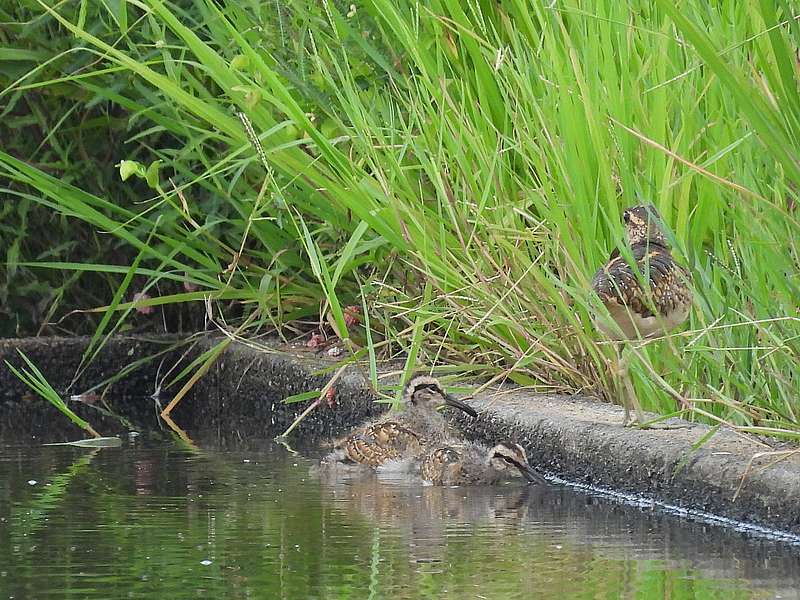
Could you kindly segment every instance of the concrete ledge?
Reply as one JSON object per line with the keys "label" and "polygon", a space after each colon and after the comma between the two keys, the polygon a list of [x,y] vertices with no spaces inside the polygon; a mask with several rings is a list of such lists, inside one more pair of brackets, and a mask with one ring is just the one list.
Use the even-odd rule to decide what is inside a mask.
{"label": "concrete ledge", "polygon": [[[482,394],[471,401],[481,416],[468,424],[463,416],[459,421],[468,436],[491,441],[510,437],[525,446],[533,464],[566,481],[599,487],[611,493],[634,494],[639,502],[653,501],[674,506],[694,514],[702,512],[800,536],[800,452],[776,463],[776,455],[756,459],[739,491],[749,460],[756,454],[771,450],[753,438],[722,429],[699,450],[692,450],[710,428],[672,419],[678,429],[640,431],[621,427],[622,409],[584,399],[536,395],[509,389]],[[289,395],[322,387],[331,374],[318,372],[331,364],[310,352],[275,344],[258,350],[233,343],[172,414],[175,421],[189,431],[199,428],[216,430],[220,437],[242,440],[252,436],[272,436],[284,430],[308,404],[285,405],[280,401]],[[38,437],[58,435],[65,439],[80,437],[80,432],[41,399],[30,399],[26,389],[3,364],[3,358],[16,365],[21,363],[14,348],[22,348],[62,394],[72,378],[88,340],[84,338],[39,338],[0,341],[0,439],[19,439],[24,432]],[[125,419],[136,428],[157,428],[156,411],[153,398],[158,361],[111,386],[105,401],[116,416],[101,416],[96,408],[73,403],[104,435],[125,431]],[[297,430],[297,438],[316,439],[338,435],[357,422],[386,408],[374,403],[360,370],[350,367],[337,383],[337,407],[316,409]],[[110,341],[92,365],[73,387],[71,393],[79,392],[120,370],[123,366],[156,351],[163,351],[175,338],[117,337]],[[162,372],[177,362],[185,365],[221,340],[204,339],[190,350],[176,349],[164,354]]]}
{"label": "concrete ledge", "polygon": [[[224,339],[217,337],[206,337],[170,350],[181,339],[176,337],[118,336],[110,339],[83,375],[71,383],[89,339],[84,337],[67,338],[53,337],[0,340],[0,440],[25,435],[50,439],[54,437],[80,438],[84,433],[45,401],[35,396],[5,365],[6,360],[18,369],[25,365],[16,350],[21,349],[42,372],[54,388],[65,398],[81,393],[118,373],[127,365],[157,353],[163,353],[148,364],[109,386],[104,395],[104,401],[94,406],[72,401],[69,407],[104,435],[121,433],[131,426],[143,431],[163,428],[156,416],[182,386],[185,380],[170,388],[165,385],[185,367]],[[271,437],[285,430],[307,406],[307,402],[286,405],[281,401],[288,396],[322,387],[332,375],[319,372],[332,364],[313,353],[272,343],[259,351],[241,344],[232,344],[170,414],[174,421],[187,430],[215,430],[219,436],[242,440],[250,436]],[[345,432],[351,425],[385,410],[387,405],[375,403],[363,377],[356,369],[348,369],[337,382],[337,404],[335,409],[320,408],[304,419],[298,435],[317,439]],[[109,408],[113,415],[103,414],[103,408]],[[158,400],[151,397],[161,388]]]}
{"label": "concrete ledge", "polygon": [[485,439],[508,437],[518,440],[528,451],[531,461],[562,479],[652,500],[696,513],[711,513],[707,517],[719,516],[800,535],[800,452],[776,462],[777,455],[754,459],[748,473],[747,468],[752,456],[772,450],[755,438],[722,428],[698,450],[692,449],[710,431],[708,426],[672,419],[666,423],[680,428],[659,430],[626,429],[621,426],[622,408],[583,399],[535,395],[513,392],[478,396],[472,404],[482,415],[471,424],[461,421],[469,436]]}

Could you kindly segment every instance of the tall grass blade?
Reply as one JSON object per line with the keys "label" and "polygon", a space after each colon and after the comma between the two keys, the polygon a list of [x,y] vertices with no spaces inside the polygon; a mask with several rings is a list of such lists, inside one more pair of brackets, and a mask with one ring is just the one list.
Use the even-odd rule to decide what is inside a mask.
{"label": "tall grass blade", "polygon": [[96,432],[88,422],[81,418],[70,409],[40,371],[28,357],[19,348],[17,351],[28,367],[27,369],[23,367],[19,370],[6,360],[5,363],[14,375],[40,396],[46,400],[68,418],[75,424],[86,431],[95,438],[101,438],[102,436]]}

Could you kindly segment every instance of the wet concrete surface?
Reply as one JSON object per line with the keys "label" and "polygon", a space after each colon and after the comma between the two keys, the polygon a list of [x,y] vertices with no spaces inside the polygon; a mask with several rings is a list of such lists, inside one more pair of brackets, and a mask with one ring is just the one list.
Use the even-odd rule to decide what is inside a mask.
{"label": "wet concrete surface", "polygon": [[[489,391],[469,401],[481,414],[475,421],[459,420],[468,436],[492,441],[510,437],[525,446],[533,464],[559,478],[612,491],[631,494],[692,511],[700,511],[800,535],[800,455],[765,455],[749,463],[753,457],[773,449],[757,438],[722,429],[698,449],[694,449],[710,428],[673,419],[666,424],[679,427],[666,430],[623,429],[621,408],[581,398],[538,395],[518,390]],[[71,405],[105,435],[127,431],[131,427],[143,430],[158,428],[157,408],[166,404],[182,383],[161,392],[160,405],[151,397],[170,368],[171,377],[222,340],[205,338],[194,345],[170,349],[176,338],[116,337],[111,339],[83,375],[68,389],[88,340],[84,338],[46,338],[0,341],[0,437],[23,430],[41,439],[58,423],[65,420],[14,377],[1,361],[22,365],[15,349],[22,348],[64,398],[80,392],[120,371],[126,365],[158,351],[163,355],[112,385],[94,408],[74,401]],[[234,342],[171,414],[174,420],[188,427],[195,422],[224,432],[225,437],[243,439],[254,436],[273,436],[285,429],[309,403],[285,404],[280,400],[296,393],[321,388],[333,373],[332,362],[311,352],[274,343],[256,349]],[[340,434],[356,422],[385,410],[386,404],[375,404],[361,370],[349,367],[337,383],[336,408],[320,407],[305,418],[296,435],[323,439]],[[70,425],[67,440],[82,437],[76,426]],[[107,406],[116,416],[99,415],[97,406]]]}

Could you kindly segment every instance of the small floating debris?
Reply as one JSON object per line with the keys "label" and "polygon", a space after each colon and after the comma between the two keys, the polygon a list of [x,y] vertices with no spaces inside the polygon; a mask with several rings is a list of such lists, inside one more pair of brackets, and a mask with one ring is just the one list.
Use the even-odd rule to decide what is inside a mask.
{"label": "small floating debris", "polygon": [[97,403],[102,397],[98,394],[93,392],[86,392],[88,393],[79,394],[70,396],[70,401],[77,402],[81,402],[89,405],[93,405]]}
{"label": "small floating debris", "polygon": [[71,446],[96,448],[117,447],[122,446],[122,440],[117,437],[101,437],[97,438],[91,438],[80,440],[64,442],[42,444],[45,446],[62,446],[66,445]]}
{"label": "small floating debris", "polygon": [[35,480],[32,479],[27,482],[30,486],[38,485],[36,484],[39,483]]}
{"label": "small floating debris", "polygon": [[207,559],[203,559],[205,560],[200,561],[200,564],[204,566],[208,566],[214,563],[212,562],[214,561]]}

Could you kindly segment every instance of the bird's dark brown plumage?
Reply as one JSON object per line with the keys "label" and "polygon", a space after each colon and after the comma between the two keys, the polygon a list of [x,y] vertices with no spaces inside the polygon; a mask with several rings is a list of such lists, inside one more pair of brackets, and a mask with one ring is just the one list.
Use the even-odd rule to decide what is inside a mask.
{"label": "bird's dark brown plumage", "polygon": [[422,443],[418,434],[396,422],[388,421],[370,425],[349,436],[343,440],[342,447],[350,461],[376,468],[389,460],[397,460],[407,455],[418,455]]}
{"label": "bird's dark brown plumage", "polygon": [[660,226],[658,215],[652,206],[627,209],[625,220],[628,240],[634,240],[630,245],[632,264],[617,250],[613,252],[608,262],[595,273],[592,282],[592,287],[608,310],[611,317],[621,331],[617,331],[600,319],[596,320],[598,328],[613,339],[631,339],[651,336],[674,328],[686,320],[692,303],[692,294],[688,284],[690,276],[688,271],[675,262]]}
{"label": "bird's dark brown plumage", "polygon": [[451,447],[438,447],[424,455],[420,463],[420,473],[423,479],[437,485],[442,485],[449,476],[453,477],[458,475],[461,470],[459,464],[462,457],[460,453]]}
{"label": "bird's dark brown plumage", "polygon": [[512,477],[523,477],[529,482],[544,484],[546,480],[528,464],[526,453],[520,445],[512,442],[502,442],[491,448],[478,443],[459,440],[452,440],[442,445],[429,448],[422,454],[420,462],[420,474],[422,479],[436,485],[491,485]]}
{"label": "bird's dark brown plumage", "polygon": [[372,467],[378,467],[389,461],[416,458],[427,444],[458,435],[456,431],[437,409],[443,406],[453,406],[474,417],[476,413],[472,408],[447,394],[435,378],[427,376],[414,376],[405,386],[403,396],[406,408],[398,413],[389,413],[376,420],[357,427],[346,437],[334,443],[334,451],[324,460],[328,462],[347,462]]}

